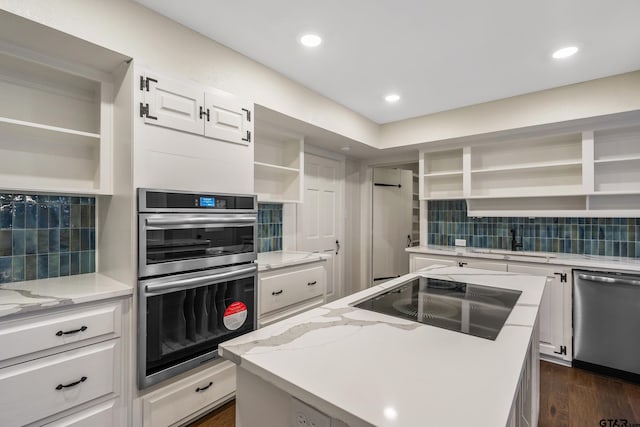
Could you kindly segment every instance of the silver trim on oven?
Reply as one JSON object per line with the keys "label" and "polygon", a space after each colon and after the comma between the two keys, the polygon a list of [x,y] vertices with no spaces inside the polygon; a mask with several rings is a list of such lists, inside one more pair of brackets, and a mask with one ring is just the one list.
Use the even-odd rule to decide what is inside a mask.
{"label": "silver trim on oven", "polygon": [[[141,280],[138,283],[138,333],[137,346],[138,388],[143,389],[172,377],[180,373],[185,372],[198,366],[207,361],[218,358],[218,352],[217,348],[211,351],[150,375],[146,375],[147,349],[147,297],[205,286],[213,285],[218,283],[253,277],[254,283],[254,290],[257,285],[257,265],[250,266],[242,265],[216,269],[215,275],[208,271],[187,273],[173,276]],[[254,292],[253,330],[257,329],[257,292]],[[183,283],[183,286],[172,286],[171,284]],[[163,291],[158,291],[158,286],[164,286]]]}

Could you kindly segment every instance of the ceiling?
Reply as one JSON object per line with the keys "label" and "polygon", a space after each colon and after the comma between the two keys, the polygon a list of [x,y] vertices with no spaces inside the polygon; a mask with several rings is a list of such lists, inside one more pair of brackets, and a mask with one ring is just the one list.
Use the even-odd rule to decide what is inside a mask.
{"label": "ceiling", "polygon": [[[263,64],[380,124],[565,85],[640,69],[640,1],[636,0],[486,0],[482,1],[438,0],[242,0],[134,0],[139,3],[205,35]],[[315,49],[304,48],[296,39],[305,32],[314,32],[322,36],[324,42]],[[576,56],[563,60],[553,60],[550,55],[553,51],[568,45],[576,45],[581,49]],[[382,97],[391,92],[399,93],[401,100],[389,105]]]}

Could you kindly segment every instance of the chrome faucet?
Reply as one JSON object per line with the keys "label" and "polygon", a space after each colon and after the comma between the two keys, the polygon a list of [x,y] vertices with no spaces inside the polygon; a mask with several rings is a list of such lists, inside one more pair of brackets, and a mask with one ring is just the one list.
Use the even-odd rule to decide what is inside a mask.
{"label": "chrome faucet", "polygon": [[512,236],[511,243],[511,250],[513,251],[517,251],[518,248],[522,248],[523,247],[522,240],[518,243],[516,237],[516,232],[515,228],[511,228],[510,232]]}

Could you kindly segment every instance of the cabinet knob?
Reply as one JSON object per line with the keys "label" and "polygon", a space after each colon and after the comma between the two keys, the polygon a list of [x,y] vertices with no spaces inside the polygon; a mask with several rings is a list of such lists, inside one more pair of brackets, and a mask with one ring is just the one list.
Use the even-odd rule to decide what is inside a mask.
{"label": "cabinet knob", "polygon": [[307,286],[312,286],[317,284],[317,281],[312,281],[314,282],[309,282],[308,281]]}
{"label": "cabinet knob", "polygon": [[274,296],[279,295],[283,293],[283,290],[282,289],[278,291],[273,291],[272,294]]}

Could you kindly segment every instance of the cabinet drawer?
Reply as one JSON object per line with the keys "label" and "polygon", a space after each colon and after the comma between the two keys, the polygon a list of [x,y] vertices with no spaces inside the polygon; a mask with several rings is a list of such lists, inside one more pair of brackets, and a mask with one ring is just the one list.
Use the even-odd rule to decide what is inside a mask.
{"label": "cabinet drawer", "polygon": [[115,409],[116,401],[115,399],[91,407],[75,414],[45,425],[47,427],[111,427],[117,425],[115,415]]}
{"label": "cabinet drawer", "polygon": [[143,427],[161,427],[170,426],[197,414],[207,407],[211,407],[232,395],[236,390],[235,371],[235,365],[228,361],[222,361],[214,366],[143,397]]}
{"label": "cabinet drawer", "polygon": [[23,355],[101,336],[108,338],[119,336],[120,332],[121,312],[121,304],[116,302],[101,306],[87,309],[69,311],[25,319],[4,324],[0,332],[0,361]]}
{"label": "cabinet drawer", "polygon": [[306,269],[260,278],[260,313],[262,314],[294,304],[315,297],[323,295],[325,288],[325,272],[324,267],[312,267]]}
{"label": "cabinet drawer", "polygon": [[0,424],[4,427],[21,426],[38,420],[116,391],[115,361],[119,359],[119,339],[105,342],[0,369]]}

